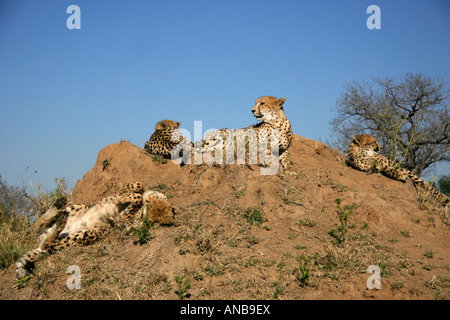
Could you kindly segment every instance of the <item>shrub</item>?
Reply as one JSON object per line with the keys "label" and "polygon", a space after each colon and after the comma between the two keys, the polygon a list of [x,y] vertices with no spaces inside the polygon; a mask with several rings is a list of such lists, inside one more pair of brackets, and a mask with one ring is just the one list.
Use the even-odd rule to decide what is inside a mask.
{"label": "shrub", "polygon": [[243,217],[249,224],[254,225],[259,225],[265,221],[264,215],[263,214],[260,210],[255,207],[252,207],[245,210]]}

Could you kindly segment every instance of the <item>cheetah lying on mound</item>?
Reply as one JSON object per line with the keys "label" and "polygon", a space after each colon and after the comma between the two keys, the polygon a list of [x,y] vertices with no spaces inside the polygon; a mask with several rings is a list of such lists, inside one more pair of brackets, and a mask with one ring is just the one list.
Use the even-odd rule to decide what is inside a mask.
{"label": "cheetah lying on mound", "polygon": [[[291,143],[292,137],[292,131],[290,122],[286,117],[283,108],[285,98],[278,99],[271,96],[265,96],[258,99],[252,110],[253,114],[260,123],[241,129],[221,129],[209,133],[198,143],[202,146],[198,148],[203,155],[215,153],[220,146],[222,150],[232,150],[236,151],[235,146],[240,143],[236,141],[243,140],[245,145],[251,146],[254,140],[256,145],[253,149],[255,158],[260,145],[265,152],[260,152],[260,164],[267,164],[271,162],[274,154],[278,154],[282,170],[287,168],[287,160],[289,153],[287,150]],[[180,122],[175,122],[171,120],[162,120],[156,124],[155,131],[150,138],[145,144],[144,148],[148,153],[162,156],[165,158],[172,158],[174,151],[176,156],[183,156],[183,163],[190,163],[190,152],[184,156],[179,150],[194,150],[194,144],[178,132]],[[275,147],[278,142],[278,151]],[[193,159],[196,164],[197,159]],[[229,155],[227,155],[227,164],[228,160]]]}
{"label": "cheetah lying on mound", "polygon": [[[288,168],[287,159],[289,155],[288,149],[291,143],[293,135],[290,122],[284,114],[283,105],[286,99],[282,98],[278,99],[271,96],[264,96],[257,99],[255,105],[251,110],[256,119],[261,122],[242,129],[237,129],[233,130],[227,129],[222,129],[211,132],[203,138],[203,146],[202,151],[207,152],[221,144],[224,150],[226,149],[226,144],[231,143],[232,146],[236,144],[235,139],[243,138],[248,143],[253,140],[258,147],[254,146],[254,155],[260,146],[268,152],[260,152],[260,164],[267,164],[272,161],[274,152],[278,154],[282,170]],[[276,142],[278,142],[278,150],[273,150]],[[277,131],[278,134],[271,135]],[[274,146],[270,145],[274,142]],[[233,146],[230,150],[234,150]]]}
{"label": "cheetah lying on mound", "polygon": [[16,262],[16,276],[20,279],[26,276],[37,260],[46,254],[71,246],[80,245],[90,245],[99,239],[107,230],[111,223],[123,223],[135,228],[146,216],[149,222],[157,222],[161,224],[174,224],[175,209],[167,200],[165,195],[156,191],[144,191],[142,183],[136,182],[126,185],[122,192],[117,195],[105,198],[92,207],[80,204],[64,206],[64,201],[55,204],[37,221],[34,227],[36,231],[41,232],[38,247],[29,251]]}
{"label": "cheetah lying on mound", "polygon": [[[151,136],[149,140],[145,143],[144,148],[148,153],[152,154],[159,155],[167,159],[172,159],[172,152],[175,147],[178,147],[177,156],[183,157],[183,163],[187,162],[183,156],[183,150],[191,150],[192,144],[189,140],[178,131],[179,127],[181,123],[170,120],[162,120],[155,125],[155,132]],[[184,156],[189,157],[189,153]]]}
{"label": "cheetah lying on mound", "polygon": [[422,180],[411,172],[403,168],[395,168],[389,165],[389,162],[387,158],[379,153],[382,147],[378,143],[376,138],[367,134],[355,134],[348,148],[348,163],[355,168],[364,172],[379,172],[388,177],[404,182],[406,181],[408,177],[413,181],[414,185],[418,185],[423,188],[439,201],[444,203],[448,203],[449,199],[446,195],[442,194],[427,183]]}

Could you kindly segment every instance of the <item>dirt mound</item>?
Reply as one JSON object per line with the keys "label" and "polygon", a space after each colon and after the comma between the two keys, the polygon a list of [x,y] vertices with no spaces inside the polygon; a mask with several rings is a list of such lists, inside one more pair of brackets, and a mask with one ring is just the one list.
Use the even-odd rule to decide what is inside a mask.
{"label": "dirt mound", "polygon": [[[448,250],[449,224],[447,208],[439,207],[424,195],[419,196],[412,183],[395,181],[378,174],[368,175],[347,166],[343,155],[319,142],[295,135],[290,150],[292,165],[290,172],[274,175],[261,175],[261,167],[254,165],[235,165],[213,166],[192,164],[181,166],[151,157],[141,148],[126,142],[109,145],[100,151],[95,166],[77,184],[71,196],[74,202],[91,203],[117,192],[122,185],[134,181],[142,181],[145,186],[165,193],[171,202],[180,209],[174,227],[153,226],[147,244],[138,244],[137,236],[115,227],[104,239],[90,247],[69,249],[50,256],[39,262],[33,277],[17,287],[12,267],[0,274],[0,299],[258,299],[433,299],[450,298],[450,254]],[[69,290],[65,284],[69,276],[65,273],[69,265],[80,266],[82,281],[81,290]],[[368,289],[366,268],[377,265],[381,273],[381,290]]]}

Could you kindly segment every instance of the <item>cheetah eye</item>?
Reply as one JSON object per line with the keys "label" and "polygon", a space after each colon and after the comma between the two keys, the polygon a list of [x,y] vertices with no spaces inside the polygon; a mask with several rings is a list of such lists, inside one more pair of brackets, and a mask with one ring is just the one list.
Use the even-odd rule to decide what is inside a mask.
{"label": "cheetah eye", "polygon": [[261,106],[265,104],[265,102],[261,102],[260,105]]}

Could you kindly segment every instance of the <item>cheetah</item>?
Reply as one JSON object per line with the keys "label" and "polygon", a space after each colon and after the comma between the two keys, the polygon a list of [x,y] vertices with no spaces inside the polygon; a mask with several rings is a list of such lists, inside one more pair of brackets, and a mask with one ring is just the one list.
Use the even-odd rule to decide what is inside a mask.
{"label": "cheetah", "polygon": [[159,155],[167,159],[172,159],[182,157],[184,163],[188,162],[186,160],[189,156],[192,144],[189,140],[178,131],[181,123],[170,120],[160,120],[155,126],[155,131],[144,145],[144,149],[150,154]]}
{"label": "cheetah", "polygon": [[150,190],[144,192],[142,182],[128,183],[123,190],[117,195],[105,198],[92,207],[81,204],[73,204],[66,206],[56,203],[36,222],[33,228],[40,234],[38,247],[26,252],[16,263],[16,276],[19,280],[28,275],[37,260],[44,256],[71,246],[87,246],[97,241],[107,230],[112,223],[123,222],[135,228],[146,216],[149,222],[157,222],[161,224],[173,224],[176,210],[168,201],[164,194]]}
{"label": "cheetah", "polygon": [[[287,159],[289,155],[288,149],[291,144],[293,134],[290,122],[285,115],[283,107],[286,98],[278,98],[271,96],[264,96],[257,99],[255,105],[251,110],[253,115],[259,123],[250,126],[242,129],[222,129],[211,132],[203,138],[202,148],[202,152],[211,152],[210,150],[220,145],[225,146],[228,144],[235,145],[235,137],[238,139],[245,139],[246,144],[249,144],[255,140],[257,145],[266,147],[267,153],[260,152],[260,161],[263,165],[268,163],[273,159],[273,155],[278,155],[282,171],[288,168]],[[278,150],[273,149],[278,142]]]}
{"label": "cheetah", "polygon": [[397,168],[390,166],[387,158],[379,153],[382,148],[375,137],[367,134],[355,134],[348,148],[348,164],[358,170],[370,173],[379,172],[388,177],[405,183],[409,177],[415,185],[418,185],[428,192],[439,201],[444,203],[448,203],[449,199],[446,195],[442,194],[427,183],[422,180],[411,172],[403,168]]}

